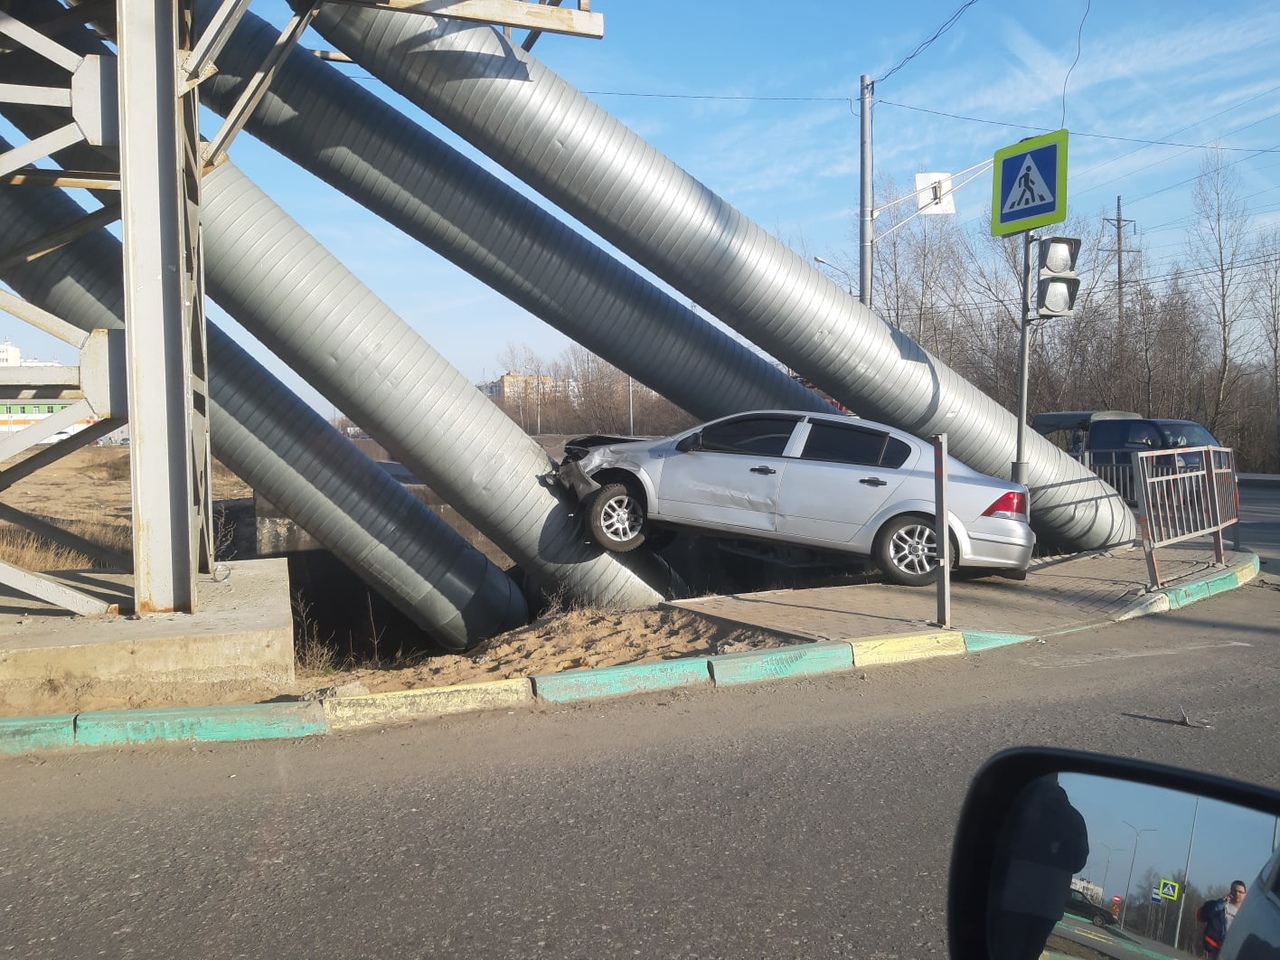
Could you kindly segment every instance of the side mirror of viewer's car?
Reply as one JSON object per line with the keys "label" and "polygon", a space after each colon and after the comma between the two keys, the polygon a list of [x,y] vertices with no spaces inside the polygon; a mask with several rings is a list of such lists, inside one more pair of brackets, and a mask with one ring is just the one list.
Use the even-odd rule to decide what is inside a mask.
{"label": "side mirror of viewer's car", "polygon": [[1054,955],[1130,955],[1182,957],[1218,943],[1220,960],[1280,960],[1280,792],[1211,775],[1115,757],[1053,749],[1021,748],[996,754],[977,773],[964,802],[953,847],[948,894],[948,936],[952,960],[1007,960]]}

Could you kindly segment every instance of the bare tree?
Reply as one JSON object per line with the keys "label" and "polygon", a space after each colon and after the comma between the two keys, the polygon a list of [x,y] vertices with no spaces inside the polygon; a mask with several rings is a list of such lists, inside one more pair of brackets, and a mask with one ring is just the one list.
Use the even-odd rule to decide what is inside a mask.
{"label": "bare tree", "polygon": [[1268,447],[1262,459],[1265,469],[1273,471],[1280,467],[1280,231],[1273,230],[1263,235],[1254,250],[1255,278],[1252,300],[1267,363],[1267,374],[1270,386],[1267,421],[1271,426],[1271,435],[1268,439]]}
{"label": "bare tree", "polygon": [[1217,369],[1206,394],[1207,427],[1216,434],[1233,420],[1227,402],[1233,370],[1240,363],[1238,335],[1243,319],[1243,303],[1247,290],[1248,275],[1243,266],[1247,251],[1248,209],[1240,194],[1235,172],[1220,149],[1215,148],[1206,153],[1193,193],[1193,205],[1196,216],[1189,239],[1189,264],[1194,270],[1195,281],[1202,296],[1208,324],[1215,336]]}

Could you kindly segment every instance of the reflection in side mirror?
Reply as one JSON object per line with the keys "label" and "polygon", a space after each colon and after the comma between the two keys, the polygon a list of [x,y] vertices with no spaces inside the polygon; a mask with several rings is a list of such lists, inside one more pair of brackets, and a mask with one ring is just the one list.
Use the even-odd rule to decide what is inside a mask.
{"label": "reflection in side mirror", "polygon": [[675,449],[679,452],[689,452],[698,450],[702,448],[701,437],[701,430],[681,438],[675,445]]}
{"label": "reflection in side mirror", "polygon": [[948,921],[952,957],[979,960],[1034,960],[1047,950],[1050,956],[1174,957],[1209,956],[1224,960],[1280,960],[1280,794],[1247,784],[1132,761],[1054,750],[1017,750],[996,756],[975,777],[958,826],[950,882]]}

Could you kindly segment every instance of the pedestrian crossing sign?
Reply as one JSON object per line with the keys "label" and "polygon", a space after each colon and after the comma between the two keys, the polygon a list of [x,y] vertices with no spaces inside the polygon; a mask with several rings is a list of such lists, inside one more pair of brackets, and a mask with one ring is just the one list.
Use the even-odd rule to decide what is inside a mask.
{"label": "pedestrian crossing sign", "polygon": [[1159,891],[1159,895],[1162,899],[1175,901],[1178,899],[1180,886],[1177,882],[1162,878],[1160,881]]}
{"label": "pedestrian crossing sign", "polygon": [[992,236],[1001,236],[1030,230],[1066,220],[1067,144],[1068,130],[1062,129],[1052,133],[1027,139],[997,151],[994,157],[992,219]]}

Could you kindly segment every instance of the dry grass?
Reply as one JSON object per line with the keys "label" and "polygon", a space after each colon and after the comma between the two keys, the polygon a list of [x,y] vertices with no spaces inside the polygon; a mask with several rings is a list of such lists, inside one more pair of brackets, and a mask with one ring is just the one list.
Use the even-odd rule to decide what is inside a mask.
{"label": "dry grass", "polygon": [[305,600],[302,591],[294,591],[292,595],[295,658],[296,668],[303,677],[333,674],[338,669],[337,652],[332,632],[327,638],[322,636],[320,626],[312,615],[311,604]]}
{"label": "dry grass", "polygon": [[42,571],[85,569],[92,566],[91,560],[83,553],[49,542],[26,530],[10,526],[0,527],[0,560],[27,570]]}
{"label": "dry grass", "polygon": [[[51,541],[23,528],[3,523],[0,527],[0,560],[33,571],[81,570],[101,566],[85,553]],[[76,536],[119,553],[129,554],[132,548],[130,527],[105,521],[91,520],[56,521],[56,525]],[[42,518],[54,523],[53,518]]]}

